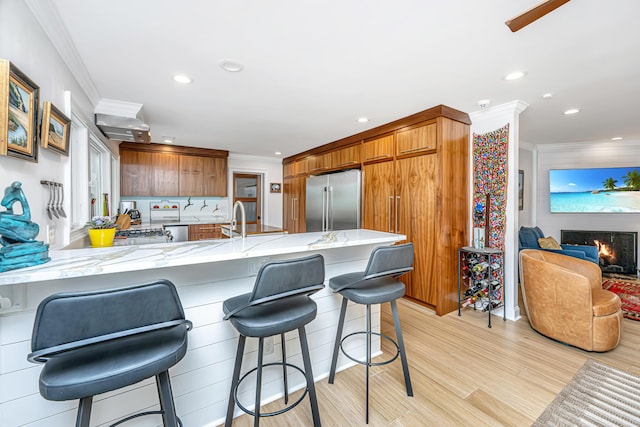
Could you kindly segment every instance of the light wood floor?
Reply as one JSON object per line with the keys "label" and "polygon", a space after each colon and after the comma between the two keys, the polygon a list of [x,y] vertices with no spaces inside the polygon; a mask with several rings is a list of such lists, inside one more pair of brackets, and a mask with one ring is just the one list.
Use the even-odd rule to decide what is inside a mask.
{"label": "light wood floor", "polygon": [[[621,344],[613,351],[605,353],[590,353],[552,341],[533,331],[525,317],[515,323],[493,316],[491,329],[487,328],[487,314],[464,309],[461,318],[454,313],[439,317],[423,307],[403,300],[399,305],[400,317],[409,361],[414,397],[407,397],[399,360],[386,366],[373,368],[370,386],[370,426],[529,426],[543,411],[588,358],[640,375],[640,322],[623,319],[624,334]],[[329,385],[326,379],[316,383],[322,422],[324,426],[364,426],[364,367],[356,366],[337,374],[334,385]],[[262,426],[312,426],[310,408],[306,400],[286,414],[260,420]],[[394,337],[390,306],[386,303],[382,310],[382,332]],[[248,415],[234,420],[234,426],[249,426],[254,422]],[[271,411],[277,401],[262,408]]]}

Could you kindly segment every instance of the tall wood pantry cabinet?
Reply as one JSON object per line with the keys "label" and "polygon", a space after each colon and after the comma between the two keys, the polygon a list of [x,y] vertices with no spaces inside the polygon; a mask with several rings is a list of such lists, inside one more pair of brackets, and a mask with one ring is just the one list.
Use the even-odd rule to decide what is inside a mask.
{"label": "tall wood pantry cabinet", "polygon": [[[402,278],[407,287],[406,296],[435,309],[438,316],[457,309],[457,249],[467,244],[467,231],[469,214],[468,185],[469,174],[468,165],[469,125],[444,117],[439,117],[433,120],[396,130],[392,134],[366,141],[362,144],[364,152],[374,153],[363,166],[363,228],[405,234],[415,248],[414,270]],[[383,151],[394,147],[395,157]],[[371,146],[382,146],[377,154]]]}

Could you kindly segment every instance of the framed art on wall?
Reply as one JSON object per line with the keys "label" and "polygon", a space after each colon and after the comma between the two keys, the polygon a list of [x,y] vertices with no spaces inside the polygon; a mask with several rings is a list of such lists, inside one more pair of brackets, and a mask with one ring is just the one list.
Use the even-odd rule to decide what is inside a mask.
{"label": "framed art on wall", "polygon": [[71,120],[64,115],[55,105],[48,101],[44,103],[43,108],[40,140],[41,138],[41,146],[67,156],[69,151],[69,142],[70,126]]}
{"label": "framed art on wall", "polygon": [[270,192],[273,193],[280,193],[281,191],[281,184],[279,183],[271,183],[270,186]]}
{"label": "framed art on wall", "polygon": [[519,170],[518,177],[518,210],[523,210],[524,208],[523,202],[524,200],[524,196],[523,192],[524,186],[524,172],[523,170]]}
{"label": "framed art on wall", "polygon": [[37,162],[37,128],[39,96],[39,87],[19,69],[8,60],[0,59],[0,155],[6,155]]}

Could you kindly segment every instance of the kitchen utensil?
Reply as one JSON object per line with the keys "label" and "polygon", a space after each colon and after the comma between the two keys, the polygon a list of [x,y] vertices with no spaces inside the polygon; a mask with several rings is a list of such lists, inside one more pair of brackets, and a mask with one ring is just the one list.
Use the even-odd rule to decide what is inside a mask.
{"label": "kitchen utensil", "polygon": [[51,210],[53,214],[56,218],[60,218],[60,216],[57,210],[57,183],[55,182],[51,182],[53,196],[52,201]]}
{"label": "kitchen utensil", "polygon": [[60,196],[59,209],[59,213],[65,218],[66,218],[66,214],[63,208],[64,197],[64,193],[63,184],[61,183],[58,184],[60,191]]}
{"label": "kitchen utensil", "polygon": [[51,190],[51,183],[47,181],[42,183],[46,183],[48,190],[49,194],[49,198],[46,205],[46,212],[49,218],[49,219],[53,219],[51,211],[51,201],[52,197]]}

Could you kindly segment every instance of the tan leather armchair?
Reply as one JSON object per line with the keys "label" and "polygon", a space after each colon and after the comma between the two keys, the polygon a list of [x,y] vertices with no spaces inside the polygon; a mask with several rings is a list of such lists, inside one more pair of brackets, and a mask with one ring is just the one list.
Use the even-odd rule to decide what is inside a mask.
{"label": "tan leather armchair", "polygon": [[564,343],[589,351],[603,352],[615,348],[620,341],[622,334],[622,321],[623,317],[620,298],[615,294],[602,288],[602,274],[600,268],[594,263],[564,255],[540,250],[527,249],[520,251],[520,280],[525,308],[530,323],[533,329],[546,336]]}

